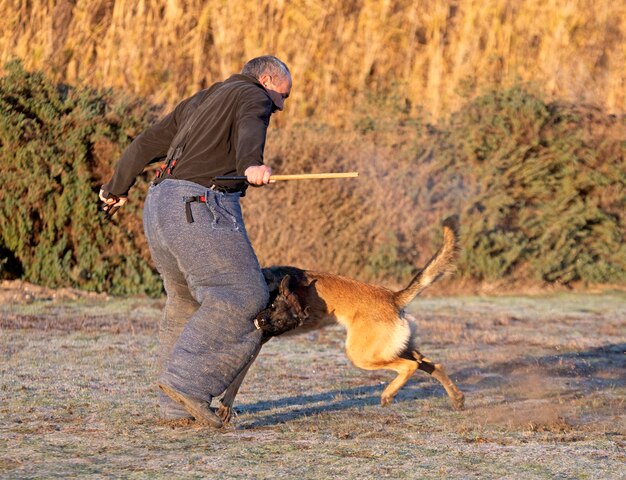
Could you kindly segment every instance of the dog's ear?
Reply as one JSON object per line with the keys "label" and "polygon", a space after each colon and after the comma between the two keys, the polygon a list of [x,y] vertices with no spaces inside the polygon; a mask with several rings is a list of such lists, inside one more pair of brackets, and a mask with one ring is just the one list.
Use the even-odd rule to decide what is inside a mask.
{"label": "dog's ear", "polygon": [[283,278],[281,282],[279,287],[279,291],[281,295],[286,296],[289,292],[290,294],[290,288],[291,276],[287,274]]}
{"label": "dog's ear", "polygon": [[308,311],[302,308],[299,297],[292,289],[293,285],[292,284],[296,282],[296,279],[289,275],[285,275],[281,282],[279,289],[281,296],[289,307],[291,311],[291,316],[298,319],[298,325],[301,325],[308,316]]}
{"label": "dog's ear", "polygon": [[270,268],[262,268],[262,273],[265,280],[268,285],[272,282],[275,281],[275,276],[271,270]]}
{"label": "dog's ear", "polygon": [[270,292],[277,292],[279,285],[279,277],[269,268],[263,268],[262,271],[264,278]]}

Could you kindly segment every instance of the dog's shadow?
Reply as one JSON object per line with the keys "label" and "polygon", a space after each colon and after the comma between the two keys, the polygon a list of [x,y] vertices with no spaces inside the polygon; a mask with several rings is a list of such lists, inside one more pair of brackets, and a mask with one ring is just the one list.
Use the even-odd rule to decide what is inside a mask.
{"label": "dog's shadow", "polygon": [[[479,368],[474,365],[455,371],[453,377],[458,380],[461,388],[467,395],[508,385],[512,381],[511,376],[518,370],[540,371],[547,376],[546,381],[552,378],[564,378],[574,382],[576,387],[585,390],[621,388],[626,385],[626,343],[608,344],[582,351],[537,356],[529,355]],[[381,392],[387,384],[387,382],[373,385],[334,390],[316,394],[291,396],[270,401],[262,401],[237,406],[235,410],[241,414],[252,414],[250,420],[239,423],[237,428],[246,429],[270,426],[283,423],[318,414],[379,405]],[[421,378],[414,377],[402,388],[394,399],[394,403],[410,402],[431,397],[447,398],[445,392],[437,382],[427,377]],[[608,371],[616,375],[603,379],[597,374]],[[465,382],[479,376],[479,381]]]}
{"label": "dog's shadow", "polygon": [[[248,429],[275,425],[322,413],[334,412],[368,406],[375,406],[380,405],[381,394],[386,384],[380,384],[344,389],[340,389],[316,394],[292,396],[270,401],[261,401],[250,404],[239,405],[235,409],[238,414],[253,414],[254,418],[249,422],[241,422],[237,427],[241,429]],[[436,396],[447,397],[444,391],[439,392],[439,385],[434,381],[431,386],[426,378],[426,382],[413,382],[405,386],[394,399],[394,403],[413,401],[430,396]],[[263,412],[271,412],[266,415],[260,416]],[[282,410],[275,413],[270,413],[276,410]]]}

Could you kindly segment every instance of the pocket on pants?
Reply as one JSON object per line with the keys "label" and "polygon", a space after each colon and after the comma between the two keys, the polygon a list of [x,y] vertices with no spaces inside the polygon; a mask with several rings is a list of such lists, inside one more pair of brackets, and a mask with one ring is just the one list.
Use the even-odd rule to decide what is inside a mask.
{"label": "pocket on pants", "polygon": [[212,228],[216,230],[239,231],[240,229],[237,213],[229,203],[223,201],[220,195],[208,195],[206,199],[206,204],[213,218]]}

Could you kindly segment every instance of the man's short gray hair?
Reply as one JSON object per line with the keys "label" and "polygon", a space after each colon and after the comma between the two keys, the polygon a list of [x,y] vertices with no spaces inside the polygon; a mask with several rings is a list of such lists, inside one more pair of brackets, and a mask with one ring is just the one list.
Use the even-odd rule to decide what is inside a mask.
{"label": "man's short gray hair", "polygon": [[267,55],[254,58],[248,61],[243,67],[241,74],[247,75],[258,80],[264,74],[268,74],[271,76],[287,77],[291,74],[286,64],[276,57]]}

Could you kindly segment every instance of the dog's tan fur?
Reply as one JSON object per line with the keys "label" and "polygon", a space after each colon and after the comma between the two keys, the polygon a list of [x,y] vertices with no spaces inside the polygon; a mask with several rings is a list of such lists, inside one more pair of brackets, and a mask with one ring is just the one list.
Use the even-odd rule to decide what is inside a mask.
{"label": "dog's tan fur", "polygon": [[[421,272],[417,274],[406,288],[398,292],[333,274],[301,270],[293,267],[274,267],[265,271],[270,290],[276,289],[287,274],[292,278],[290,288],[307,310],[308,318],[305,326],[317,326],[334,320],[346,328],[346,354],[354,365],[365,370],[389,369],[397,372],[397,377],[384,389],[380,403],[385,406],[392,402],[396,394],[417,369],[427,372],[440,382],[449,396],[455,408],[460,409],[464,407],[464,396],[447,375],[443,367],[426,358],[417,350],[416,325],[412,318],[404,312],[404,308],[422,291],[443,275],[453,270],[458,256],[458,243],[456,219],[447,219],[443,225],[444,242],[441,248]],[[228,389],[222,399],[218,413],[225,422],[230,419],[234,398],[250,364]]]}

